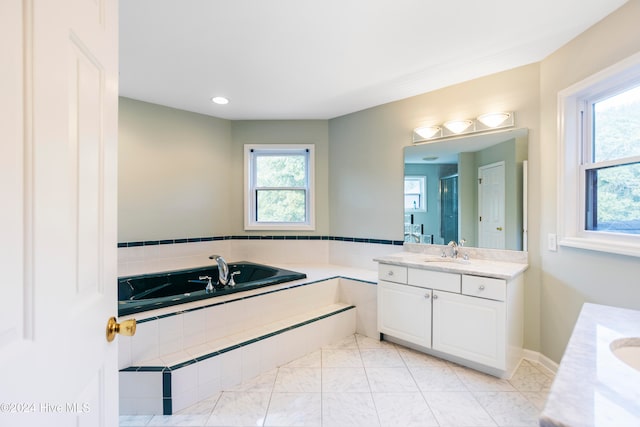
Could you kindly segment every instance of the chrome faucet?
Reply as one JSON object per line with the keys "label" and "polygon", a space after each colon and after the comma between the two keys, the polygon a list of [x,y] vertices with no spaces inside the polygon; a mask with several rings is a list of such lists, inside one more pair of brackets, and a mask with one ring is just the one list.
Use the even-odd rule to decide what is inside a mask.
{"label": "chrome faucet", "polygon": [[221,256],[215,254],[210,256],[209,255],[209,259],[215,260],[218,266],[219,278],[218,283],[221,285],[226,286],[229,281],[229,271],[227,263]]}
{"label": "chrome faucet", "polygon": [[208,294],[213,292],[216,290],[215,289],[212,283],[212,278],[209,276],[199,276],[199,280],[207,280],[208,282],[205,288],[205,292]]}
{"label": "chrome faucet", "polygon": [[454,241],[450,241],[448,244],[449,247],[451,247],[451,258],[457,259],[458,253],[458,244]]}

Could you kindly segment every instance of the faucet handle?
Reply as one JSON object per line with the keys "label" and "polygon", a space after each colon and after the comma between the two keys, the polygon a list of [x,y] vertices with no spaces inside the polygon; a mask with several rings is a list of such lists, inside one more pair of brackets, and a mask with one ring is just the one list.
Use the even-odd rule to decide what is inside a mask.
{"label": "faucet handle", "polygon": [[212,283],[212,279],[211,276],[199,276],[199,280],[208,280],[205,290],[206,293],[210,293],[214,291],[214,287]]}
{"label": "faucet handle", "polygon": [[240,274],[240,271],[235,271],[230,274],[230,277],[228,285],[232,287],[236,285],[234,278],[234,276]]}

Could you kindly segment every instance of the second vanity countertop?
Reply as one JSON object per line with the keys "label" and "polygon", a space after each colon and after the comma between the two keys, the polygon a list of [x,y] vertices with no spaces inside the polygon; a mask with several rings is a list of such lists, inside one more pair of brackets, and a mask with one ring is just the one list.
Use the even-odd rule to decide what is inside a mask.
{"label": "second vanity countertop", "polygon": [[540,426],[545,427],[578,426],[583,427],[640,426],[640,372],[625,364],[614,355],[611,349],[611,343],[615,340],[640,337],[640,311],[586,303],[582,309],[557,373],[540,420]]}
{"label": "second vanity countertop", "polygon": [[[522,262],[522,257],[517,253],[511,258],[502,256],[502,259],[492,259],[474,258],[470,253],[470,260],[465,260],[460,256],[456,259],[449,257],[443,257],[440,255],[441,249],[436,250],[438,251],[420,252],[406,251],[376,258],[373,260],[381,263],[399,265],[415,268],[445,272],[474,275],[509,280],[517,276],[523,272],[529,267],[526,261]],[[469,250],[464,247],[464,251]],[[507,251],[501,251],[502,254]]]}

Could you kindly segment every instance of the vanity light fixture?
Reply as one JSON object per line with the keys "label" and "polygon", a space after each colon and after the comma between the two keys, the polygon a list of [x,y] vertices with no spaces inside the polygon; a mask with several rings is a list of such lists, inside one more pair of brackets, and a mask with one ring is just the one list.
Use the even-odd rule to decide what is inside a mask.
{"label": "vanity light fixture", "polygon": [[438,126],[422,126],[424,127],[419,127],[414,130],[414,132],[425,139],[430,139],[443,136],[442,135],[442,128]]}
{"label": "vanity light fixture", "polygon": [[490,128],[495,128],[499,126],[512,116],[511,113],[503,112],[492,113],[484,114],[478,117],[477,120],[486,126]]}
{"label": "vanity light fixture", "polygon": [[225,105],[229,103],[229,100],[226,98],[221,96],[218,96],[211,98],[211,101],[216,104],[223,105]]}
{"label": "vanity light fixture", "polygon": [[413,130],[413,143],[417,143],[470,134],[481,133],[515,126],[514,112],[493,112],[491,113],[483,114],[474,119],[454,120],[448,121],[441,125],[427,125],[418,127]]}
{"label": "vanity light fixture", "polygon": [[443,126],[451,132],[455,134],[460,134],[464,132],[473,124],[473,120],[453,120],[451,121],[445,122]]}

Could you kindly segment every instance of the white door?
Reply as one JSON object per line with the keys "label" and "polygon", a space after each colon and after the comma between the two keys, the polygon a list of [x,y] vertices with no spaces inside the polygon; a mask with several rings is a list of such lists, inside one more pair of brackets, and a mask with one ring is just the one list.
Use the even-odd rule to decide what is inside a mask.
{"label": "white door", "polygon": [[500,369],[506,369],[506,351],[505,347],[506,325],[506,315],[504,302],[439,291],[433,291],[433,349],[469,360]]}
{"label": "white door", "polygon": [[505,213],[505,165],[503,161],[478,168],[478,176],[479,180],[478,189],[479,223],[479,247],[499,249],[504,249],[506,244]]}
{"label": "white door", "polygon": [[431,347],[431,289],[427,289],[383,281],[378,282],[378,328],[380,332],[426,347]]}
{"label": "white door", "polygon": [[0,310],[0,426],[118,426],[117,341],[108,344],[104,335],[108,318],[116,313],[117,237],[116,221],[117,173],[118,12],[116,0],[1,0],[0,5],[0,42],[3,54],[0,106],[2,142],[0,146],[0,188],[2,199],[0,214],[0,260],[2,264]]}

